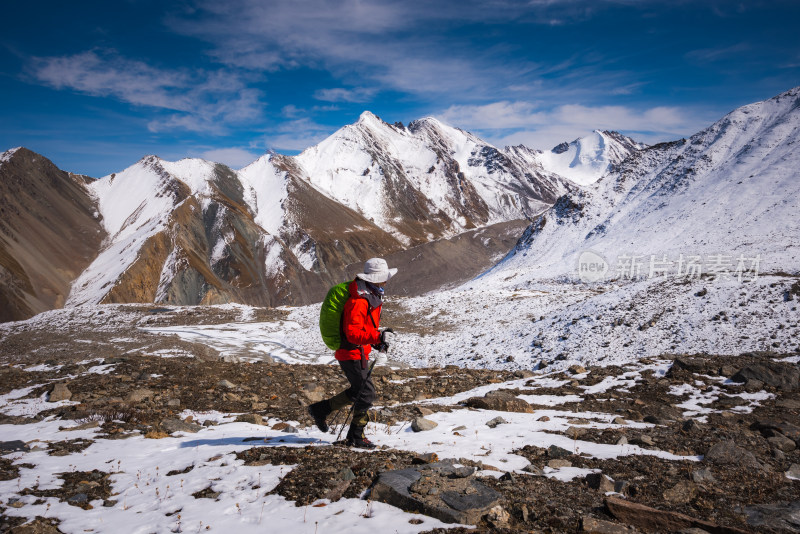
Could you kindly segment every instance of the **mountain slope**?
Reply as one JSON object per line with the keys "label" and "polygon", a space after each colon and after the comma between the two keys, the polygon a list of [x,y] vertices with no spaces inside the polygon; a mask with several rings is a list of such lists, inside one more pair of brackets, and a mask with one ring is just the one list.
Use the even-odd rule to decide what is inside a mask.
{"label": "mountain slope", "polygon": [[760,271],[797,270],[800,266],[800,223],[795,215],[800,211],[798,170],[800,166],[800,153],[795,149],[800,137],[800,88],[795,88],[771,99],[739,108],[689,139],[659,145],[636,152],[591,187],[562,196],[551,209],[533,221],[515,249],[494,271],[498,277],[505,271],[525,272],[527,278],[574,276],[579,254],[587,249],[601,254],[614,269],[619,259],[639,258],[643,262],[641,274],[648,275],[650,256],[675,261],[692,256],[732,263],[727,270],[734,271],[740,256],[748,260],[759,257]]}
{"label": "mountain slope", "polygon": [[568,183],[538,166],[532,161],[521,161],[483,142],[472,134],[446,126],[431,117],[412,122],[408,127],[388,124],[366,111],[356,124],[346,126],[316,146],[308,149],[295,158],[305,177],[317,190],[363,215],[407,245],[420,243],[457,234],[467,229],[522,218],[539,212],[570,187]]}
{"label": "mountain slope", "polygon": [[91,179],[61,171],[49,160],[24,148],[7,151],[0,155],[0,249],[0,321],[23,319],[44,311],[63,306],[69,292],[71,283],[93,260],[105,235],[88,184]]}

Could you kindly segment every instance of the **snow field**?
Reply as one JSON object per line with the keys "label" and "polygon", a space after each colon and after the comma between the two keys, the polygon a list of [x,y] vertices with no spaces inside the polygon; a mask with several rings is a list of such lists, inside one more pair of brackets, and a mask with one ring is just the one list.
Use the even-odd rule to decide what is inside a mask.
{"label": "snow field", "polygon": [[[38,516],[59,518],[64,532],[189,532],[211,530],[254,532],[288,530],[294,532],[374,532],[375,528],[401,532],[417,532],[446,525],[432,518],[406,513],[385,504],[347,498],[333,503],[324,500],[299,508],[277,495],[267,495],[293,466],[246,466],[233,455],[254,446],[321,446],[331,444],[336,436],[307,427],[292,435],[268,428],[279,420],[270,418],[266,426],[232,422],[235,414],[186,411],[180,417],[192,416],[197,421],[214,420],[219,426],[206,427],[195,434],[178,433],[164,439],[147,439],[137,434],[122,440],[96,439],[97,428],[70,431],[76,422],[49,419],[30,425],[0,425],[0,440],[22,439],[34,450],[9,456],[20,469],[19,479],[0,482],[0,500],[20,499],[25,506],[7,509],[7,514],[31,518]],[[563,434],[573,425],[589,428],[649,428],[651,424],[635,422],[613,424],[614,414],[546,408],[531,414],[461,409],[438,412],[426,417],[439,425],[431,431],[413,433],[407,422],[391,425],[370,422],[367,434],[380,446],[421,453],[435,453],[441,458],[467,459],[485,466],[478,475],[497,477],[508,470],[529,477],[523,469],[529,462],[513,452],[527,444],[545,448],[554,445],[576,453],[603,459],[632,455],[650,455],[673,461],[702,459],[628,445],[606,445],[571,438]],[[58,473],[95,470],[110,473],[114,503],[92,502],[92,509],[84,510],[49,496],[36,505],[38,497],[19,495],[22,488],[56,489],[63,485]],[[423,403],[447,405],[498,389],[557,387],[565,381],[546,374],[482,386],[455,396],[431,399]],[[622,392],[641,378],[646,370],[662,376],[670,364],[666,361],[635,365],[618,377],[609,377],[594,386],[583,386],[584,391],[596,394],[612,388]],[[95,439],[87,449],[64,457],[49,456],[46,451],[47,442],[74,438]],[[587,475],[595,470],[568,467],[556,469],[546,467],[545,476],[564,481]],[[581,395],[520,395],[552,406],[581,400]],[[208,490],[221,493],[217,499],[192,497],[192,493]],[[21,398],[31,387],[6,394],[7,399]],[[486,423],[497,416],[507,421],[491,429]],[[751,394],[745,401],[756,402],[767,397],[763,393]],[[407,522],[415,518],[423,520],[419,525]],[[189,468],[188,472],[166,475]]]}

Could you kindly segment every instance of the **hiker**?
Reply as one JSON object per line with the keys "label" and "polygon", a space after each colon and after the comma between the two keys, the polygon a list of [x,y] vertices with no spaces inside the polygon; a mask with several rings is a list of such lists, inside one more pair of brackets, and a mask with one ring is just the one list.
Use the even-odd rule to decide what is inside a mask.
{"label": "hiker", "polygon": [[310,405],[308,411],[318,428],[325,433],[328,429],[326,418],[329,414],[353,403],[353,418],[346,437],[346,444],[361,448],[375,448],[374,444],[364,436],[364,429],[369,420],[368,411],[376,395],[368,368],[368,359],[372,348],[384,353],[388,348],[387,335],[392,329],[378,330],[385,283],[398,272],[396,268],[389,269],[387,263],[383,258],[372,258],[366,262],[362,273],[357,274],[354,280],[347,285],[348,295],[341,318],[341,340],[335,356],[351,387],[333,397]]}

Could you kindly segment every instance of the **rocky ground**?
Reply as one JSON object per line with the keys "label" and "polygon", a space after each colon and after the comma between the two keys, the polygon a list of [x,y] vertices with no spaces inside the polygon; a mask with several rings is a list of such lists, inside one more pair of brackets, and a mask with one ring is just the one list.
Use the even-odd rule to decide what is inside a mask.
{"label": "rocky ground", "polygon": [[[378,367],[374,375],[381,405],[374,409],[372,433],[415,425],[424,433],[426,421],[439,413],[475,412],[475,428],[454,428],[449,434],[466,440],[483,425],[482,410],[502,413],[494,425],[510,424],[501,415],[551,413],[537,418],[538,422],[560,414],[570,424],[550,430],[583,445],[629,445],[632,451],[661,451],[662,456],[633,453],[606,457],[539,442],[497,443],[527,460],[527,468],[510,470],[472,457],[447,460],[421,451],[384,446],[372,453],[356,453],[340,444],[297,446],[288,437],[312,427],[305,406],[340,391],[345,384],[337,366],[225,362],[193,345],[182,348],[201,357],[157,357],[128,347],[94,344],[91,331],[56,334],[34,329],[9,333],[0,342],[0,397],[5,405],[0,407],[0,481],[20,480],[20,470],[33,468],[24,458],[31,445],[15,437],[15,429],[51,417],[82,429],[98,428],[93,436],[47,440],[46,453],[68,460],[99,440],[125,439],[135,435],[161,440],[177,432],[197,432],[204,428],[186,411],[237,414],[238,420],[282,431],[277,437],[253,440],[252,447],[235,454],[246,465],[296,465],[271,491],[302,506],[367,496],[384,473],[410,473],[415,481],[396,505],[436,516],[449,494],[488,494],[485,509],[473,504],[478,531],[535,532],[779,532],[800,530],[800,374],[794,359],[774,353],[752,353],[731,357],[712,355],[670,355],[666,374],[648,360],[632,366],[583,369],[577,366],[548,376],[559,386],[548,386],[540,380],[548,371],[492,371],[452,367],[419,369]],[[24,519],[7,511],[28,506],[29,499],[54,497],[85,510],[101,499],[104,507],[118,505],[108,466],[98,465],[94,470],[65,472],[61,489],[40,489],[36,484],[21,486],[0,501],[0,532],[58,532],[58,521],[47,517],[23,528]],[[136,334],[137,344],[175,347],[179,339]],[[220,494],[210,486],[194,494],[195,498],[218,499]],[[581,477],[558,477],[570,468],[580,468]],[[492,386],[458,401],[452,397],[486,386]],[[545,397],[560,397],[567,402],[536,404]],[[31,400],[30,413],[19,403]],[[606,416],[614,424],[597,424]]]}

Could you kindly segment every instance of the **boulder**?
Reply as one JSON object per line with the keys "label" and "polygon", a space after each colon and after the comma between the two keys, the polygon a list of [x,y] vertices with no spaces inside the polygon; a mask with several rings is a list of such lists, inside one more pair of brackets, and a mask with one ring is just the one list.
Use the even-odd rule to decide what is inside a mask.
{"label": "boulder", "polygon": [[739,370],[731,379],[733,382],[747,383],[748,381],[755,380],[788,392],[797,391],[800,386],[800,372],[796,365],[782,362],[774,362],[768,361],[749,365]]}
{"label": "boulder", "polygon": [[17,452],[28,451],[29,449],[25,442],[20,440],[15,440],[11,441],[0,441],[0,454],[6,454],[12,452]]}
{"label": "boulder", "polygon": [[763,467],[751,452],[736,445],[734,441],[729,440],[715,444],[706,454],[704,460],[710,463],[720,465],[736,466],[747,469],[752,469],[763,470]]}
{"label": "boulder", "polygon": [[800,501],[787,502],[746,506],[744,510],[747,520],[748,525],[754,527],[760,531],[791,531],[796,532],[800,530]]}
{"label": "boulder", "polygon": [[262,425],[264,424],[262,416],[258,414],[242,414],[237,416],[235,420],[237,422],[242,422],[254,424],[258,425]]}
{"label": "boulder", "polygon": [[532,406],[525,401],[509,393],[493,391],[487,394],[483,397],[473,397],[465,401],[465,405],[469,407],[489,410],[523,413],[534,413]]}
{"label": "boulder", "polygon": [[72,392],[67,387],[66,383],[61,382],[55,384],[48,398],[49,402],[53,402],[66,401],[70,400],[72,396]]}
{"label": "boulder", "polygon": [[619,498],[613,497],[606,497],[605,502],[608,512],[615,518],[622,522],[636,527],[647,532],[655,531],[660,532],[676,532],[694,528],[698,528],[710,532],[722,534],[744,534],[745,531],[731,527],[725,527],[706,521],[694,518],[680,513],[660,510]]}
{"label": "boulder", "polygon": [[188,422],[175,418],[171,418],[169,419],[165,419],[161,421],[161,427],[169,434],[176,432],[182,432],[195,433],[204,428],[203,426],[193,423]]}
{"label": "boulder", "polygon": [[763,436],[769,438],[779,434],[788,438],[796,442],[800,441],[800,428],[790,423],[783,421],[782,422],[767,420],[760,420],[753,424],[751,428],[760,431]]}
{"label": "boulder", "polygon": [[785,473],[786,477],[793,480],[800,480],[800,465],[796,464],[792,464],[789,468]]}
{"label": "boulder", "polygon": [[[380,474],[372,490],[371,499],[386,503],[407,511],[419,513],[433,517],[447,523],[477,524],[483,516],[490,513],[493,508],[499,505],[502,495],[482,483],[473,476],[460,478],[450,476],[455,472],[454,460],[447,460],[438,463],[400,470],[387,471]],[[503,514],[498,514],[497,519],[501,518]]]}
{"label": "boulder", "polygon": [[421,417],[417,417],[411,422],[411,427],[414,432],[418,432],[431,430],[439,425],[437,423],[428,419]]}
{"label": "boulder", "polygon": [[796,449],[796,445],[795,441],[779,433],[775,433],[775,434],[767,439],[773,449],[777,449],[783,452],[790,452]]}
{"label": "boulder", "polygon": [[223,379],[218,382],[217,387],[224,389],[229,389],[229,390],[237,388],[236,384],[233,383],[225,379]]}
{"label": "boulder", "polygon": [[495,428],[499,425],[508,423],[506,420],[499,416],[492,419],[485,424],[491,428]]}

